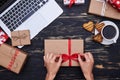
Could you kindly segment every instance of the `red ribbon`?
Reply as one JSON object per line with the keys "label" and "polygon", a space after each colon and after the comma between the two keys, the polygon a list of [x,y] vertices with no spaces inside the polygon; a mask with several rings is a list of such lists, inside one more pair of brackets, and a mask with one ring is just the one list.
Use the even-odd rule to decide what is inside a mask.
{"label": "red ribbon", "polygon": [[71,39],[69,39],[68,42],[68,54],[62,54],[62,63],[68,61],[69,59],[69,66],[72,66],[72,61],[71,63],[72,60],[78,62],[78,53],[73,53],[71,56]]}
{"label": "red ribbon", "polygon": [[70,0],[69,8],[71,8],[71,7],[75,2],[77,0]]}
{"label": "red ribbon", "polygon": [[11,70],[11,69],[14,64],[17,57],[19,53],[19,52],[16,48],[15,53],[12,57],[8,65],[7,69],[10,70]]}

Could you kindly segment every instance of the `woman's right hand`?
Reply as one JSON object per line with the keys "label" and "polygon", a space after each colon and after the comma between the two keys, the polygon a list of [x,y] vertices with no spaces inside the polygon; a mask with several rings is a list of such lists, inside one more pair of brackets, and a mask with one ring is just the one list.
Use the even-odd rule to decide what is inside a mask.
{"label": "woman's right hand", "polygon": [[[78,58],[79,63],[83,73],[86,79],[87,80],[94,80],[93,73],[92,73],[94,62],[94,60],[92,55],[89,51],[88,53],[82,54],[79,55]],[[84,61],[83,59],[84,57]]]}

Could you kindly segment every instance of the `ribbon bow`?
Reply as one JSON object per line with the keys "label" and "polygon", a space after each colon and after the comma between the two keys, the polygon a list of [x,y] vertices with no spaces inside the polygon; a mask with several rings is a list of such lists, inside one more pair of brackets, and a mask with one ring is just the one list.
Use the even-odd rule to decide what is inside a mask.
{"label": "ribbon bow", "polygon": [[18,36],[12,36],[13,40],[16,41],[19,39],[24,39],[28,36],[25,34]]}
{"label": "ribbon bow", "polygon": [[63,54],[62,53],[62,57],[63,61],[61,62],[65,62],[69,60],[69,66],[73,65],[71,64],[71,60],[73,60],[77,62],[78,62],[78,61],[77,57],[78,59],[78,54],[76,53],[71,55]]}
{"label": "ribbon bow", "polygon": [[62,60],[63,58],[62,63],[68,61],[69,59],[69,66],[72,66],[72,62],[71,61],[73,60],[77,62],[78,62],[78,53],[75,53],[71,55],[71,39],[69,39],[68,42],[68,54],[62,54]]}
{"label": "ribbon bow", "polygon": [[72,6],[75,2],[77,0],[70,0],[69,8],[72,7]]}

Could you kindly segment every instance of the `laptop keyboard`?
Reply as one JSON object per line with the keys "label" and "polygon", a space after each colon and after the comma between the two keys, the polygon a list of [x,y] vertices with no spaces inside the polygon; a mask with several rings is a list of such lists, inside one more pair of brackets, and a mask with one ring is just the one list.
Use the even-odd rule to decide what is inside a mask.
{"label": "laptop keyboard", "polygon": [[13,31],[14,30],[26,20],[39,9],[49,1],[47,0],[20,0],[19,2],[6,13],[1,17],[0,17],[3,22],[10,30],[11,31]]}

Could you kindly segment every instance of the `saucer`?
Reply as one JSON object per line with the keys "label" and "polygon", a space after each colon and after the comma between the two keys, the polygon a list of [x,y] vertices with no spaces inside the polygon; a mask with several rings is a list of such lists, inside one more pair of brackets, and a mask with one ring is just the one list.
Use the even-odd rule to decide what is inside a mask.
{"label": "saucer", "polygon": [[[118,39],[119,35],[119,30],[116,24],[111,21],[103,21],[99,23],[104,23],[106,25],[104,26],[110,25],[114,26],[115,29],[116,27],[117,32],[115,33],[117,33],[115,37],[114,38],[116,41]],[[103,38],[103,42],[102,40],[101,44],[108,45],[113,44],[115,42],[113,40],[109,40],[109,41]],[[99,33],[96,28],[95,31],[95,35]]]}

